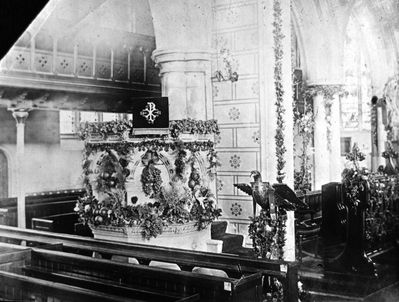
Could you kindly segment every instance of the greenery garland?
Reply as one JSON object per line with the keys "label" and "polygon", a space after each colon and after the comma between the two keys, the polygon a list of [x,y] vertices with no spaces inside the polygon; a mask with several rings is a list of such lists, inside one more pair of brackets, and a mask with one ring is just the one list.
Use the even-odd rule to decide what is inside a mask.
{"label": "greenery garland", "polygon": [[99,134],[102,139],[106,139],[110,135],[117,135],[122,138],[126,131],[130,131],[133,125],[132,121],[126,120],[112,120],[114,121],[100,122],[85,122],[81,123],[79,128],[78,135],[80,139],[84,140],[92,134]]}
{"label": "greenery garland", "polygon": [[176,120],[170,121],[169,131],[172,138],[178,138],[181,133],[198,134],[204,135],[205,134],[212,134],[219,135],[220,131],[216,120],[209,120],[205,121],[190,119],[184,119],[182,120]]}
{"label": "greenery garland", "polygon": [[253,240],[254,246],[254,250],[256,254],[259,258],[274,259],[282,260],[284,255],[283,249],[285,244],[285,229],[287,217],[285,214],[279,213],[279,214],[276,220],[271,219],[269,214],[266,210],[261,210],[259,216],[254,217],[250,217],[251,221],[249,228],[249,237]]}
{"label": "greenery garland", "polygon": [[274,0],[273,5],[273,15],[274,19],[273,24],[274,52],[275,65],[274,68],[274,81],[276,97],[276,104],[277,124],[275,137],[277,164],[277,181],[281,184],[285,176],[285,172],[283,172],[286,162],[283,155],[286,153],[286,148],[284,142],[284,133],[285,125],[284,116],[285,110],[283,102],[284,102],[284,92],[282,80],[282,69],[283,49],[282,42],[284,35],[282,32],[282,12],[280,0]]}
{"label": "greenery garland", "polygon": [[[100,135],[101,139],[105,140],[110,135],[118,135],[121,139],[126,133],[130,133],[133,127],[133,121],[129,120],[113,120],[115,121],[99,122],[87,122],[81,123],[78,133],[80,139],[84,140],[90,137],[91,134]],[[208,120],[206,121],[190,119],[183,119],[181,120],[174,120],[170,121],[169,126],[170,137],[176,139],[178,138],[181,133],[197,134],[202,135],[212,134],[219,135],[220,131],[216,120]]]}

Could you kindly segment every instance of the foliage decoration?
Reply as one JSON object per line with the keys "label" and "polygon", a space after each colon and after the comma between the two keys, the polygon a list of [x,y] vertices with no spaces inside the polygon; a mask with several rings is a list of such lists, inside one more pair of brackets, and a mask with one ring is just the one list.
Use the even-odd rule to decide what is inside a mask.
{"label": "foliage decoration", "polygon": [[387,133],[387,141],[392,143],[394,139],[394,133],[395,121],[397,121],[399,117],[399,110],[396,104],[398,103],[399,99],[399,74],[396,74],[388,79],[384,86],[383,90],[383,94],[382,98],[378,101],[378,105],[385,107],[384,109],[387,111],[387,121],[385,125],[385,129]]}
{"label": "foliage decoration", "polygon": [[345,168],[342,173],[342,183],[344,187],[346,196],[351,208],[356,208],[360,202],[359,198],[360,192],[366,190],[365,186],[367,182],[368,178],[369,171],[365,168],[360,168],[359,162],[365,160],[365,155],[360,150],[356,142],[353,147],[351,152],[346,154],[346,158],[352,166],[349,168]]}
{"label": "foliage decoration", "polygon": [[178,138],[181,133],[198,134],[212,134],[219,135],[220,131],[216,120],[208,120],[206,121],[190,119],[184,119],[182,120],[174,120],[170,121],[169,131],[172,138]]}
{"label": "foliage decoration", "polygon": [[276,104],[277,124],[275,136],[277,164],[277,181],[281,184],[285,176],[285,172],[283,172],[286,162],[284,156],[286,152],[286,148],[284,142],[284,134],[285,126],[284,115],[285,111],[284,104],[284,90],[282,80],[282,70],[283,50],[282,41],[284,37],[282,30],[282,12],[280,0],[274,0],[273,5],[273,27],[274,49],[274,57],[275,61],[274,72],[274,81],[276,97]]}
{"label": "foliage decoration", "polygon": [[146,166],[143,169],[141,177],[142,188],[144,193],[151,198],[155,198],[160,194],[161,188],[162,183],[161,172],[158,168],[155,167],[153,160],[150,160]]}
{"label": "foliage decoration", "polygon": [[283,249],[285,244],[285,228],[287,217],[285,214],[279,213],[277,219],[271,219],[269,214],[265,210],[261,210],[259,216],[254,217],[250,217],[251,222],[249,226],[249,237],[253,240],[254,244],[254,248],[256,255],[260,258],[272,259],[277,260],[277,259],[282,260],[284,255]]}
{"label": "foliage decoration", "polygon": [[132,130],[132,121],[126,120],[112,120],[114,121],[100,122],[85,122],[80,124],[80,128],[78,132],[80,139],[84,140],[88,138],[92,134],[101,134],[102,139],[106,139],[110,134],[117,135],[122,137],[125,132]]}
{"label": "foliage decoration", "polygon": [[299,190],[304,193],[311,190],[311,159],[309,150],[309,146],[312,141],[314,132],[315,121],[314,120],[313,108],[310,103],[309,104],[305,98],[305,109],[303,113],[300,113],[298,110],[294,111],[294,125],[298,132],[297,134],[301,137],[302,141],[302,145],[300,147],[301,152],[299,156],[300,162],[300,171],[295,171],[294,184],[295,190]]}
{"label": "foliage decoration", "polygon": [[397,210],[397,203],[399,199],[399,174],[389,176],[379,172],[373,173],[359,166],[359,162],[365,158],[355,143],[351,153],[347,154],[347,159],[352,163],[352,167],[344,170],[343,175],[343,183],[347,188],[346,192],[351,208],[356,207],[359,202],[358,198],[360,192],[364,190],[366,185],[369,187],[369,198],[366,205],[366,221],[365,225],[366,241],[366,249],[370,251],[383,247],[388,241],[394,241],[396,235],[399,228],[399,218]]}
{"label": "foliage decoration", "polygon": [[[224,81],[229,80],[232,82],[237,82],[239,76],[237,72],[238,64],[237,60],[231,56],[230,50],[227,46],[227,42],[224,38],[220,38],[216,41],[217,43],[218,52],[217,55],[217,62],[218,68],[215,72],[214,77],[211,77],[219,81]],[[222,58],[223,67],[219,70],[219,58]]]}
{"label": "foliage decoration", "polygon": [[210,189],[204,186],[197,186],[193,189],[193,193],[196,201],[191,209],[191,213],[193,217],[197,222],[197,226],[198,230],[202,230],[213,221],[221,216],[222,209],[216,208],[216,200],[213,194]]}
{"label": "foliage decoration", "polygon": [[[133,127],[133,120],[113,120],[115,121],[99,122],[87,122],[81,123],[78,134],[81,140],[86,140],[93,134],[98,134],[104,141],[110,135],[118,135],[121,139],[126,133],[130,133]],[[217,121],[213,119],[204,121],[192,119],[173,120],[169,121],[169,129],[170,137],[174,139],[178,139],[181,133],[197,134],[202,135],[212,134],[219,135],[220,133],[219,127]]]}
{"label": "foliage decoration", "polygon": [[316,95],[322,95],[324,100],[325,114],[325,120],[327,124],[327,146],[328,150],[331,150],[331,141],[332,129],[331,131],[332,123],[331,110],[334,100],[334,96],[337,95],[340,97],[349,93],[344,89],[342,85],[313,85],[306,88],[305,93],[305,98],[309,98],[313,99]]}
{"label": "foliage decoration", "polygon": [[143,238],[148,239],[155,237],[162,233],[163,227],[172,224],[183,224],[191,221],[195,221],[198,230],[202,230],[221,215],[221,209],[216,208],[215,200],[213,195],[207,187],[197,187],[194,193],[179,180],[170,182],[169,187],[162,187],[161,192],[155,202],[143,204],[124,205],[124,200],[125,192],[121,190],[109,193],[109,197],[99,202],[93,195],[89,195],[79,198],[77,203],[75,209],[84,223],[96,226],[101,225],[119,227],[131,226],[136,226],[140,227]]}

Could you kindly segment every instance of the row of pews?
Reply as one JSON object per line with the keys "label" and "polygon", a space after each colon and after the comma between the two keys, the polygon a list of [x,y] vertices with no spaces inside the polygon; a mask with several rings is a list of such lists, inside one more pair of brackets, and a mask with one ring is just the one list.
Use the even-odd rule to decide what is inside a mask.
{"label": "row of pews", "polygon": [[[46,230],[61,233],[74,234],[76,225],[78,224],[78,216],[74,211],[74,209],[77,199],[85,194],[85,189],[66,189],[68,190],[48,191],[30,194],[26,196],[26,224],[27,228]],[[17,226],[17,198],[14,197],[10,198],[0,198],[0,225]]]}
{"label": "row of pews", "polygon": [[[37,298],[36,301],[47,301],[55,298],[61,301],[137,301],[264,301],[265,294],[273,284],[273,277],[282,282],[284,301],[297,301],[298,297],[297,281],[298,269],[296,263],[240,257],[236,255],[207,253],[141,245],[120,243],[78,236],[31,230],[22,230],[14,227],[0,226],[0,237],[4,243],[0,244],[0,294],[8,299],[26,299],[33,296]],[[101,259],[92,257],[100,254]]]}

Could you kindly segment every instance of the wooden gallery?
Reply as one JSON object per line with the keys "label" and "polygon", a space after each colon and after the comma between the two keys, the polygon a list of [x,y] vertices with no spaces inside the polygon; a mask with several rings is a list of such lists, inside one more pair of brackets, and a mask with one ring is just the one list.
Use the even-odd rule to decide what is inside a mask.
{"label": "wooden gallery", "polygon": [[0,42],[5,48],[0,57],[0,301],[211,301],[336,302],[340,301],[389,302],[399,301],[399,27],[399,6],[396,0],[84,0],[25,1],[21,18],[21,1],[1,1],[0,10],[7,24]]}

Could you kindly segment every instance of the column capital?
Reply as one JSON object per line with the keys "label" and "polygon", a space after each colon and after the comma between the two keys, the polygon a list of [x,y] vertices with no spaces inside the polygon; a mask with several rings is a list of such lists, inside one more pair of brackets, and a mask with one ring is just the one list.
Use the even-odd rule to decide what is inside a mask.
{"label": "column capital", "polygon": [[17,125],[20,124],[25,124],[25,122],[29,115],[29,110],[22,110],[20,109],[16,110],[12,109],[12,116],[13,116],[17,123]]}
{"label": "column capital", "polygon": [[178,71],[182,72],[187,71],[204,71],[210,67],[211,60],[211,56],[212,52],[209,50],[198,50],[176,49],[155,49],[152,54],[152,58],[155,63],[156,67],[160,68],[160,73]]}

